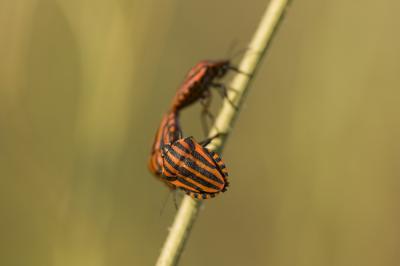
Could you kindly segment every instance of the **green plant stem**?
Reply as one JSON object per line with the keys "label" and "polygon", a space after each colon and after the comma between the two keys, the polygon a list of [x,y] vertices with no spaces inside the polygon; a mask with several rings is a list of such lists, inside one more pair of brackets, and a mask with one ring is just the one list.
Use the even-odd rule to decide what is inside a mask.
{"label": "green plant stem", "polygon": [[[249,49],[239,64],[239,68],[242,73],[237,73],[234,77],[229,87],[234,89],[230,91],[228,96],[237,108],[234,108],[231,103],[225,100],[213,127],[210,132],[209,136],[213,136],[218,132],[225,132],[220,137],[213,140],[207,147],[211,150],[221,152],[224,144],[233,126],[249,86],[250,82],[260,63],[285,12],[286,8],[289,4],[289,0],[271,0],[256,31],[250,44]],[[185,196],[179,209],[157,262],[156,266],[166,266],[177,265],[192,227],[197,217],[198,212],[202,201],[193,199],[189,196]]]}

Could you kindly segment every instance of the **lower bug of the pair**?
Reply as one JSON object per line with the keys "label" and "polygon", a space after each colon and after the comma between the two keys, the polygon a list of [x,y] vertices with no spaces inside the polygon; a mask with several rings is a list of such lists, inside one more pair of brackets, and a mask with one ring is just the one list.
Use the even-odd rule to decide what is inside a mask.
{"label": "lower bug of the pair", "polygon": [[197,199],[207,199],[215,197],[218,194],[226,191],[229,184],[227,179],[228,175],[227,168],[218,153],[208,150],[207,148],[195,141],[193,137],[186,137],[178,140],[170,144],[166,144],[162,149],[163,171],[162,175],[167,182],[184,191],[187,195]]}

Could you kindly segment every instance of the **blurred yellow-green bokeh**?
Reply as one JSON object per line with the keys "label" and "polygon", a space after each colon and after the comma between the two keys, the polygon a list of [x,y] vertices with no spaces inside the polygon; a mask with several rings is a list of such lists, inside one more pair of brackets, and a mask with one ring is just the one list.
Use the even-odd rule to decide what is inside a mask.
{"label": "blurred yellow-green bokeh", "polygon": [[[147,159],[156,129],[176,90],[189,68],[201,59],[226,58],[233,43],[236,51],[245,49],[268,1],[224,1],[53,0],[1,0],[0,9],[0,266],[108,266],[154,265],[176,211],[167,189],[147,171]],[[347,1],[294,0],[258,73],[224,152],[224,159],[229,168],[231,185],[228,192],[205,203],[179,265],[201,266],[207,265],[350,265],[400,265],[400,221],[399,205],[400,191],[400,34],[399,1]],[[198,105],[183,113],[182,124],[185,134],[202,139]]]}

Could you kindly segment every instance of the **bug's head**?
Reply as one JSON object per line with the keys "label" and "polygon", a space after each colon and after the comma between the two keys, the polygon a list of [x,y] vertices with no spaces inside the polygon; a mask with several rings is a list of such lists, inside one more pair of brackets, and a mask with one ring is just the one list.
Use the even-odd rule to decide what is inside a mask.
{"label": "bug's head", "polygon": [[220,60],[222,61],[218,61],[214,62],[212,67],[215,72],[216,77],[221,78],[226,75],[227,72],[232,68],[231,64],[229,60]]}

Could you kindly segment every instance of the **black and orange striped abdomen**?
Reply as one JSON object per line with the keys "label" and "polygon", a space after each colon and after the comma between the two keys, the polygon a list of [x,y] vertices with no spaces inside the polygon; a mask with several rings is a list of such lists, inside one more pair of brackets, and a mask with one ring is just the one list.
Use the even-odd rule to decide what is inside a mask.
{"label": "black and orange striped abdomen", "polygon": [[210,151],[195,141],[192,137],[187,137],[189,138],[180,139],[169,145],[170,144],[165,145],[163,151],[163,175],[169,180],[169,182],[177,187],[182,189],[189,195],[195,198],[204,199],[210,198],[221,192],[225,192],[228,185],[227,176],[228,176],[226,168],[218,154]]}

